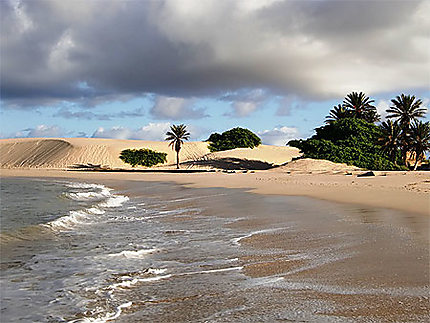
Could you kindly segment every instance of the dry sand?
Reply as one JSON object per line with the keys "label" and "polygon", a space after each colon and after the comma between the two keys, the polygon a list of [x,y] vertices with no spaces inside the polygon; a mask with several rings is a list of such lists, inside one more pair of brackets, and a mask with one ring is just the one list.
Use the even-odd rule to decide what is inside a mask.
{"label": "dry sand", "polygon": [[[361,171],[354,167],[324,161],[306,160],[298,160],[283,166],[273,168],[268,171],[260,171],[244,173],[240,172],[232,174],[218,173],[178,174],[156,173],[103,173],[68,171],[61,170],[68,166],[78,163],[89,163],[107,165],[111,167],[125,167],[117,157],[122,149],[145,147],[168,153],[168,163],[174,163],[174,154],[166,142],[135,141],[103,139],[71,139],[12,139],[0,140],[0,154],[1,176],[56,177],[81,178],[90,181],[117,180],[150,181],[171,181],[195,187],[217,187],[244,188],[256,193],[290,195],[300,195],[341,202],[395,209],[427,215],[430,215],[430,172],[377,172],[375,177],[356,177]],[[230,169],[235,165],[240,165],[235,169],[240,169],[244,166],[279,165],[290,161],[299,155],[298,149],[286,147],[262,146],[256,149],[238,149],[212,154],[208,153],[207,144],[203,142],[192,142],[185,144],[181,154],[182,159],[187,167],[192,167],[194,163],[201,167],[209,168],[216,167]],[[345,175],[350,171],[353,175]]]}

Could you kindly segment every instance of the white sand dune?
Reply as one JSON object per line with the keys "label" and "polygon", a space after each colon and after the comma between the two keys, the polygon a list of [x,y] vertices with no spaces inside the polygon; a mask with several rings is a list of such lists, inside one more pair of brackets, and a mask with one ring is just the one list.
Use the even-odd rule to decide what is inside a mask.
{"label": "white sand dune", "polygon": [[[39,138],[22,138],[18,139],[0,139],[0,168],[44,168],[63,169],[76,164],[99,164],[113,168],[130,168],[130,166],[122,162],[119,158],[120,152],[125,149],[135,149],[148,148],[160,152],[167,152],[167,163],[163,167],[174,165],[176,156],[175,152],[168,146],[168,142],[87,138],[57,138],[53,139]],[[282,164],[300,155],[298,149],[294,148],[262,145],[253,149],[243,148],[220,152],[212,153],[208,150],[206,142],[185,142],[180,154],[181,161],[188,167],[222,168],[229,165],[223,161],[234,159],[236,163],[255,161],[266,164]],[[204,165],[198,163],[202,160],[206,161]],[[243,167],[253,164],[245,163]]]}

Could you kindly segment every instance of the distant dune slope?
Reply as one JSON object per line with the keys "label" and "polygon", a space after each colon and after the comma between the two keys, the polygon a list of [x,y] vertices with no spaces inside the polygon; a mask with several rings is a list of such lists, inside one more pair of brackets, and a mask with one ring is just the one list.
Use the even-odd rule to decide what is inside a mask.
{"label": "distant dune slope", "polygon": [[361,168],[354,166],[349,165],[342,163],[335,163],[327,160],[317,159],[304,158],[304,159],[295,160],[287,164],[273,169],[275,171],[287,172],[302,173],[319,173],[342,172],[348,172],[357,171]]}
{"label": "distant dune slope", "polygon": [[[167,156],[168,164],[174,164],[176,156],[175,152],[168,146],[168,142],[163,142],[132,140],[99,139],[95,138],[67,138],[51,139],[29,138],[27,139],[6,139],[0,140],[0,167],[5,168],[65,168],[77,164],[85,164],[89,163],[96,164],[107,165],[111,167],[130,167],[119,159],[120,152],[125,149],[134,149],[147,148],[161,152],[167,152]],[[201,142],[185,143],[181,152],[181,161],[193,160],[200,158],[210,152],[207,148],[207,143]]]}
{"label": "distant dune slope", "polygon": [[[57,138],[53,139],[37,138],[21,138],[17,139],[0,139],[0,168],[66,168],[76,164],[97,164],[106,165],[113,168],[129,168],[130,166],[122,162],[119,158],[120,152],[125,149],[133,149],[148,148],[160,152],[167,152],[167,165],[174,165],[176,156],[175,152],[168,146],[168,142],[87,138]],[[205,142],[186,142],[180,154],[184,167],[227,168],[248,168],[252,169],[255,164],[257,169],[265,169],[265,165],[282,164],[300,155],[299,150],[295,148],[262,145],[254,149],[242,148],[220,152],[210,153]],[[252,163],[247,161],[259,161],[263,166]],[[235,167],[241,161],[246,161],[242,166]],[[204,164],[198,163],[204,160]]]}
{"label": "distant dune slope", "polygon": [[13,167],[11,168],[20,167],[42,167],[55,164],[66,155],[73,151],[73,147],[69,142],[62,140],[48,139],[46,140],[2,140],[0,147],[0,161],[2,167]]}

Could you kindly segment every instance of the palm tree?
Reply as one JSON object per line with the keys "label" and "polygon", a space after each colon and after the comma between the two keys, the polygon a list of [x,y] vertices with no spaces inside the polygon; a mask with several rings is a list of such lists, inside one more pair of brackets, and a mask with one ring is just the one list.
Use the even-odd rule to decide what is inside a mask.
{"label": "palm tree", "polygon": [[380,115],[377,112],[375,107],[375,110],[368,110],[365,115],[364,118],[364,120],[370,123],[375,123],[380,121],[381,119]]}
{"label": "palm tree", "polygon": [[352,115],[351,111],[347,109],[343,106],[340,103],[338,106],[334,106],[332,110],[330,110],[330,112],[328,116],[327,115],[325,123],[329,124],[333,123],[335,121],[346,118],[352,117]]}
{"label": "palm tree", "polygon": [[392,106],[385,111],[389,113],[386,118],[396,118],[399,123],[405,130],[409,130],[412,121],[416,121],[417,119],[425,116],[426,110],[425,108],[421,107],[422,101],[419,99],[417,99],[413,96],[401,94],[401,96],[397,96],[396,99],[392,99],[391,101],[394,106]]}
{"label": "palm tree", "polygon": [[402,129],[397,122],[393,122],[390,120],[385,121],[387,122],[382,122],[380,126],[381,133],[381,137],[378,138],[378,142],[381,146],[381,150],[386,153],[390,158],[393,163],[397,165],[396,160],[398,150],[401,144],[401,133]]}
{"label": "palm tree", "polygon": [[164,139],[170,141],[169,146],[173,146],[172,147],[176,152],[176,161],[177,169],[179,169],[179,153],[184,142],[184,140],[188,140],[190,135],[190,133],[186,130],[186,126],[183,124],[179,125],[172,125],[170,128],[171,131],[168,131],[166,134],[167,137]]}
{"label": "palm tree", "polygon": [[411,124],[413,121],[417,121],[419,117],[420,118],[425,116],[426,110],[425,108],[421,107],[422,102],[420,99],[416,99],[415,96],[401,94],[391,101],[393,105],[385,111],[388,113],[387,118],[396,118],[398,123],[402,128],[402,147],[401,147],[403,159],[407,166],[407,154],[413,139],[410,132]]}
{"label": "palm tree", "polygon": [[[370,98],[366,96],[363,92],[357,93],[359,92],[352,92],[346,96],[343,102],[343,107],[347,109],[352,111],[353,116],[357,118],[367,120],[367,119],[372,120],[378,115],[377,119],[379,119],[379,116],[376,111],[376,107],[371,104],[374,103],[374,100],[370,100]],[[371,114],[371,116],[368,115]]]}
{"label": "palm tree", "polygon": [[411,127],[411,149],[415,154],[415,161],[414,170],[416,170],[418,165],[419,160],[421,160],[424,156],[425,151],[430,150],[430,122],[426,122],[424,123],[420,121],[415,121]]}

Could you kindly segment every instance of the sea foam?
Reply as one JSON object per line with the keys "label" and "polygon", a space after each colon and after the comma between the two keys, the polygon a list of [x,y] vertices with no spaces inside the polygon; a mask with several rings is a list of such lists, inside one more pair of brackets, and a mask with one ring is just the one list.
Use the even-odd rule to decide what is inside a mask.
{"label": "sea foam", "polygon": [[74,210],[69,212],[69,215],[64,216],[43,225],[52,229],[60,231],[67,231],[72,230],[75,226],[87,224],[91,223],[91,218],[98,215],[102,215],[106,213],[105,208],[113,208],[123,206],[121,205],[130,199],[126,196],[112,194],[113,189],[107,187],[99,184],[75,183],[68,183],[67,186],[74,189],[78,189],[87,190],[84,192],[68,192],[64,194],[67,198],[77,201],[93,201],[96,203],[90,207],[82,210]]}
{"label": "sea foam", "polygon": [[126,196],[120,195],[113,195],[106,200],[106,201],[99,204],[100,207],[106,207],[108,208],[119,207],[124,203],[130,199]]}
{"label": "sea foam", "polygon": [[131,251],[127,250],[122,251],[118,253],[111,254],[107,255],[111,257],[116,257],[135,258],[141,258],[148,254],[150,254],[155,252],[159,249],[153,248],[152,249],[148,249],[134,250]]}

